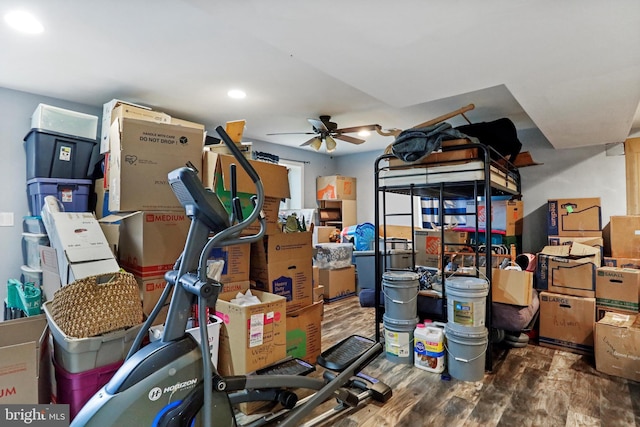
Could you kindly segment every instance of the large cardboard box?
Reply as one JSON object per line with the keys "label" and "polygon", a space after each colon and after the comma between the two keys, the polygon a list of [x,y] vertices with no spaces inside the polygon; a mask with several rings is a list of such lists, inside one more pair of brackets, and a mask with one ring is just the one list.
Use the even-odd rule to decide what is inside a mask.
{"label": "large cardboard box", "polygon": [[528,271],[498,269],[494,268],[492,271],[492,281],[491,285],[492,301],[495,302],[520,306],[528,306],[532,303],[533,283],[533,273]]}
{"label": "large cardboard box", "polygon": [[184,210],[168,183],[168,173],[178,168],[193,165],[197,170],[202,161],[203,131],[195,128],[177,125],[163,124],[121,117],[113,122],[110,132],[110,150],[108,166],[109,210],[113,212],[128,212],[142,210]]}
{"label": "large cardboard box", "polygon": [[[228,156],[205,150],[203,154],[202,166],[203,164],[202,180],[205,186],[214,190],[227,210],[231,213],[231,175],[230,168],[231,164],[236,164],[236,186],[242,209],[243,215],[247,218],[253,210],[251,196],[255,194],[256,189],[252,180],[233,156]],[[263,208],[267,223],[266,235],[281,232],[278,223],[278,215],[281,199],[290,198],[290,194],[287,167],[260,161],[249,161],[261,179],[264,188],[265,196]],[[246,235],[258,233],[259,227],[257,221],[242,232]]]}
{"label": "large cardboard box", "polygon": [[547,214],[548,226],[547,234],[551,236],[561,236],[598,237],[602,236],[601,203],[599,196],[592,198],[552,199],[548,201],[548,212]]}
{"label": "large cardboard box", "polygon": [[317,200],[356,200],[357,198],[356,178],[337,175],[333,175],[331,176],[321,176],[316,178],[316,184]]}
{"label": "large cardboard box", "polygon": [[0,391],[0,404],[49,404],[51,395],[50,380],[50,355],[47,322],[45,314],[36,316],[0,322]]}
{"label": "large cardboard box", "polygon": [[613,313],[607,313],[595,326],[595,361],[597,370],[606,374],[625,378],[635,381],[640,381],[640,315],[624,315]]}
{"label": "large cardboard box", "polygon": [[319,284],[324,287],[324,293],[323,297],[325,302],[330,302],[351,296],[356,294],[355,277],[355,266],[352,265],[348,267],[339,269],[319,269]]}
{"label": "large cardboard box", "polygon": [[595,288],[596,268],[600,266],[600,249],[576,243],[570,245],[546,246],[537,256],[537,266],[535,274],[535,285],[537,289],[563,294],[587,297],[595,297]]}
{"label": "large cardboard box", "polygon": [[552,246],[563,245],[570,245],[575,242],[585,245],[600,249],[601,258],[605,257],[604,256],[604,241],[602,237],[589,237],[567,236],[548,236],[548,245]]}
{"label": "large cardboard box", "polygon": [[287,312],[293,312],[313,303],[312,264],[311,232],[301,232],[299,233],[279,233],[266,236],[251,245],[250,276],[251,281],[256,282],[252,286],[257,289],[286,297]]}
{"label": "large cardboard box", "polygon": [[[413,246],[416,252],[415,261],[417,265],[440,268],[441,240],[441,231],[437,230],[432,230],[420,229],[414,231],[413,242]],[[444,234],[445,244],[445,251],[450,251],[454,252],[459,251],[463,248],[463,244],[467,243],[468,237],[468,233],[449,230],[445,230]]]}
{"label": "large cardboard box", "polygon": [[248,281],[250,278],[250,261],[251,245],[247,243],[217,248],[213,248],[208,255],[208,263],[216,261],[223,261],[224,263],[219,280],[222,283],[226,283]]}
{"label": "large cardboard box", "polygon": [[142,110],[151,111],[152,108],[117,99],[113,99],[103,105],[103,109],[101,130],[100,151],[101,154],[109,151],[109,134],[110,126],[113,122],[112,117],[113,110],[122,105],[126,105],[132,107],[136,107]]}
{"label": "large cardboard box", "polygon": [[[133,275],[138,284],[143,308],[143,313],[147,316],[149,315],[158,302],[163,292],[167,285],[163,275],[147,277]],[[168,303],[172,297],[168,297],[167,304],[160,312],[160,313],[153,325],[163,324],[166,319],[166,316],[168,312]]]}
{"label": "large cardboard box", "polygon": [[63,286],[76,280],[94,275],[117,272],[120,268],[111,250],[108,242],[98,222],[92,213],[72,212],[54,212],[43,217],[51,247],[56,251],[58,275]]}
{"label": "large cardboard box", "polygon": [[609,267],[604,266],[597,269],[596,274],[596,302],[598,306],[607,307],[614,309],[635,312],[639,312],[640,292],[640,270],[623,268]]}
{"label": "large cardboard box", "polygon": [[[286,358],[286,301],[284,297],[252,289],[251,293],[259,298],[261,304],[242,306],[229,302],[236,297],[237,291],[225,292],[219,296],[216,307],[216,315],[223,320],[220,336],[219,359],[218,371],[223,375],[240,375],[249,373]],[[243,292],[249,287],[247,282]]]}
{"label": "large cardboard box", "polygon": [[[493,197],[491,201],[491,226],[492,230],[500,230],[505,231],[508,236],[522,235],[523,227],[524,208],[522,200],[509,200],[502,198],[497,198]],[[476,216],[479,229],[484,229],[486,226],[487,213],[486,215],[486,206],[483,197],[482,200],[477,202],[477,206],[474,200],[467,201],[466,208],[467,215],[466,227],[471,228],[476,228]],[[476,212],[478,215],[471,215]]]}
{"label": "large cardboard box", "polygon": [[541,346],[555,348],[575,353],[589,355],[593,354],[594,345],[593,332],[595,321],[595,298],[588,298],[544,292],[540,292],[540,321],[539,342]]}
{"label": "large cardboard box", "polygon": [[177,211],[139,211],[131,213],[112,214],[99,221],[103,223],[120,223],[118,248],[120,264],[124,269],[135,275],[146,277],[153,277],[161,275],[171,269],[183,251],[191,222],[190,218],[183,212]]}
{"label": "large cardboard box", "polygon": [[606,235],[610,249],[610,255],[615,258],[640,258],[640,214],[633,216],[611,216],[609,226],[608,224]]}
{"label": "large cardboard box", "polygon": [[621,310],[619,309],[612,308],[608,306],[600,306],[596,304],[596,321],[598,321],[602,319],[608,312],[615,313],[625,315],[637,315],[638,311]]}
{"label": "large cardboard box", "polygon": [[320,354],[322,349],[321,342],[321,324],[323,309],[323,302],[320,301],[299,310],[287,314],[286,326],[287,328],[287,356],[302,359],[314,365],[317,358]]}

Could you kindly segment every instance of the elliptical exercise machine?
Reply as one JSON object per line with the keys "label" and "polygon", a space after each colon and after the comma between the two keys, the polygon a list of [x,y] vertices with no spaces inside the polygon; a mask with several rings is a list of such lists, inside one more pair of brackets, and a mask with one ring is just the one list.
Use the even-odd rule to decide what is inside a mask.
{"label": "elliptical exercise machine", "polygon": [[[247,218],[243,217],[235,186],[235,165],[232,165],[232,215],[228,213],[216,193],[204,188],[196,172],[192,168],[183,167],[169,173],[169,182],[176,196],[192,220],[183,252],[172,269],[165,274],[167,284],[159,301],[143,325],[125,361],[109,382],[90,399],[71,423],[72,427],[135,426],[207,426],[224,427],[237,425],[233,405],[241,402],[260,401],[280,402],[283,409],[251,422],[251,427],[275,423],[282,426],[296,426],[322,403],[334,396],[340,404],[305,424],[314,425],[322,422],[344,409],[355,407],[369,398],[384,402],[391,397],[391,389],[380,381],[359,372],[383,350],[380,343],[358,335],[351,336],[321,354],[317,361],[319,365],[334,372],[325,371],[322,379],[301,375],[312,370],[306,362],[292,359],[261,370],[260,374],[224,377],[220,376],[211,362],[207,326],[207,307],[214,308],[223,285],[207,276],[207,257],[213,248],[257,241],[264,235],[266,224],[262,211],[264,192],[261,179],[220,125],[215,129],[256,186],[256,195],[252,198],[253,210]],[[141,348],[142,341],[173,290],[162,338]],[[185,332],[192,307],[197,301],[200,344],[189,334]],[[259,232],[249,236],[240,236],[241,231],[257,220],[261,226]],[[291,388],[316,390],[311,395],[299,400]],[[357,395],[354,388],[361,390]]]}

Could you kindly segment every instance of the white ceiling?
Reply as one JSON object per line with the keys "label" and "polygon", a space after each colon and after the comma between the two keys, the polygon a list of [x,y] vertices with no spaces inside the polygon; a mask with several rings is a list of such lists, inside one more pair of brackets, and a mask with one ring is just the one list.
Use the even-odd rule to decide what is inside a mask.
{"label": "white ceiling", "polygon": [[[246,119],[245,140],[261,140],[295,147],[310,138],[306,135],[266,136],[271,132],[311,132],[307,118],[327,114],[342,128],[378,122],[384,129],[410,127],[472,103],[476,108],[465,115],[472,123],[509,117],[519,129],[538,128],[556,149],[620,142],[640,129],[640,0],[502,1],[407,0],[394,2],[378,0],[325,1],[257,0],[137,0],[102,2],[75,0],[1,0],[0,14],[19,7],[40,16],[46,30],[41,36],[24,36],[0,24],[0,86],[96,106],[115,98],[145,104],[178,117],[205,123],[210,129],[231,120]],[[340,141],[334,155],[384,149],[393,139],[374,134],[360,147]],[[227,99],[226,90],[241,86],[249,95],[242,101]],[[455,126],[466,123],[460,116],[449,121]]]}

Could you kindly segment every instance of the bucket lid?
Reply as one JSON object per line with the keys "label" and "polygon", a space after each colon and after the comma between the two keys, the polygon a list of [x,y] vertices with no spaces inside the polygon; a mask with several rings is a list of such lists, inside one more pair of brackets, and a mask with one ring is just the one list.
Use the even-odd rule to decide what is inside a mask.
{"label": "bucket lid", "polygon": [[410,281],[419,280],[420,276],[416,273],[411,271],[389,271],[384,273],[383,274],[383,280],[392,281]]}
{"label": "bucket lid", "polygon": [[445,288],[450,287],[456,289],[481,290],[485,290],[489,288],[489,284],[486,279],[473,277],[463,277],[450,277],[445,280]]}
{"label": "bucket lid", "polygon": [[449,327],[449,323],[445,327],[445,336],[454,336],[458,338],[479,339],[484,339],[488,337],[488,331],[486,327],[480,330],[470,331],[462,331],[455,329]]}

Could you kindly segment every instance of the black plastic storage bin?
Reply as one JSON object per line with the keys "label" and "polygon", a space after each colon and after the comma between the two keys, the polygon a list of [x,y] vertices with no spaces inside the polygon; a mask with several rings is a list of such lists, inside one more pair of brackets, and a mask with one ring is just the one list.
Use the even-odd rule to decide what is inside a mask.
{"label": "black plastic storage bin", "polygon": [[59,133],[47,130],[32,128],[25,137],[27,164],[27,180],[34,178],[52,178],[83,179],[87,178],[93,150],[98,141],[81,137]]}
{"label": "black plastic storage bin", "polygon": [[92,187],[92,181],[85,179],[72,180],[68,179],[50,178],[35,178],[27,181],[27,187],[29,199],[29,207],[32,215],[35,216],[39,215],[44,204],[44,198],[47,196],[54,196],[62,203],[65,212],[88,212],[89,197]]}

